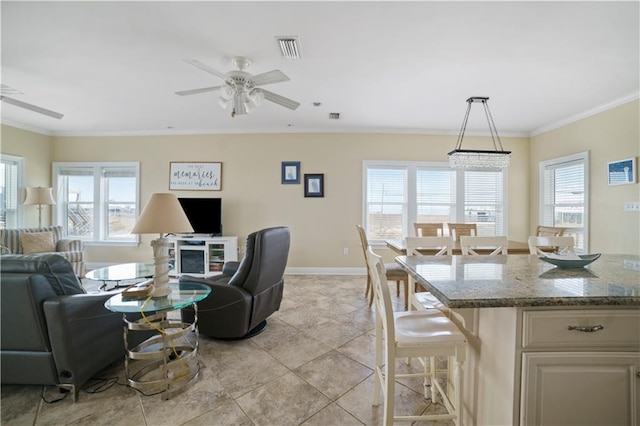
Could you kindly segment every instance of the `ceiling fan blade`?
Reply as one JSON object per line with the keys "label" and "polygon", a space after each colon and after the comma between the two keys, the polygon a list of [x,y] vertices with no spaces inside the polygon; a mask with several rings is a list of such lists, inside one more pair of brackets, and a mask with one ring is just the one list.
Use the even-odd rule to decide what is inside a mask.
{"label": "ceiling fan blade", "polygon": [[292,100],[283,96],[277,94],[263,89],[259,89],[263,92],[265,99],[272,102],[287,108],[294,110],[299,107],[300,103]]}
{"label": "ceiling fan blade", "polygon": [[218,90],[223,86],[212,86],[214,87],[209,87],[197,89],[193,89],[189,90],[175,92],[176,95],[183,96],[196,94],[213,91]]}
{"label": "ceiling fan blade", "polygon": [[229,77],[227,75],[212,68],[207,65],[200,62],[194,59],[185,59],[184,61],[204,71],[219,77],[225,80]]}
{"label": "ceiling fan blade", "polygon": [[290,80],[282,71],[278,70],[274,70],[267,72],[253,76],[252,79],[256,85],[263,85],[276,83]]}
{"label": "ceiling fan blade", "polygon": [[60,113],[43,108],[30,104],[11,98],[4,96],[0,96],[0,101],[1,101],[29,110],[58,119],[61,119],[64,115]]}

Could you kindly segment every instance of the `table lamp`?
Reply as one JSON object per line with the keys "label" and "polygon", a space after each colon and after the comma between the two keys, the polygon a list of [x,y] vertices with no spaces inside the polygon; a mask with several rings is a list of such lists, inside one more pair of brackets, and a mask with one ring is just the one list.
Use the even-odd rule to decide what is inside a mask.
{"label": "table lamp", "polygon": [[56,203],[53,198],[52,191],[52,187],[26,187],[26,195],[23,205],[38,205],[39,215],[39,227],[41,227],[41,217],[42,205],[55,205]]}
{"label": "table lamp", "polygon": [[152,297],[163,297],[171,293],[169,286],[169,248],[174,245],[162,234],[189,232],[194,231],[176,196],[169,193],[154,193],[148,201],[130,233],[137,234],[158,233],[160,237],[151,241],[154,254],[154,272]]}

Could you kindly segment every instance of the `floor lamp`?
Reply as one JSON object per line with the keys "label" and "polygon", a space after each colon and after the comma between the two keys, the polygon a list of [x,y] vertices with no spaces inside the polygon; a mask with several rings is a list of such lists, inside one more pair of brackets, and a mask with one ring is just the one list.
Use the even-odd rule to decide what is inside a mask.
{"label": "floor lamp", "polygon": [[137,234],[158,233],[159,237],[151,241],[154,255],[154,272],[152,297],[161,297],[169,295],[172,291],[169,287],[169,259],[168,250],[173,244],[162,234],[193,232],[193,229],[176,196],[169,193],[154,193],[148,201],[130,233]]}
{"label": "floor lamp", "polygon": [[38,205],[39,215],[39,223],[38,227],[42,227],[41,220],[42,205],[55,205],[56,203],[53,198],[52,191],[52,187],[26,187],[26,195],[23,205]]}

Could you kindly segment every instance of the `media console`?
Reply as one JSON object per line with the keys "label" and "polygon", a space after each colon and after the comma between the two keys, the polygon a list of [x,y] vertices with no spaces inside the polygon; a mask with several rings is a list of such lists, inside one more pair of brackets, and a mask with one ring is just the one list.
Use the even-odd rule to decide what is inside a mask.
{"label": "media console", "polygon": [[170,251],[170,275],[177,276],[184,274],[203,277],[220,274],[222,270],[223,264],[227,261],[238,261],[238,237],[234,236],[211,237],[189,236],[175,236],[168,239],[173,242],[174,246]]}

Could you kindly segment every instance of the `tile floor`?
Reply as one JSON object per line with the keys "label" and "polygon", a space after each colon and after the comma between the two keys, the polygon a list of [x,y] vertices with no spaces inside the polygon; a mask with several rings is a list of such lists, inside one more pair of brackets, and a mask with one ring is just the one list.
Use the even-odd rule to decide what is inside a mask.
{"label": "tile floor", "polygon": [[[200,335],[200,376],[196,381],[167,401],[157,396],[144,396],[125,386],[123,362],[116,362],[96,377],[117,377],[117,383],[101,393],[88,393],[91,389],[83,389],[76,404],[70,397],[52,405],[43,401],[41,386],[2,385],[1,402],[1,425],[309,425],[381,425],[382,404],[376,407],[371,404],[373,381],[374,351],[374,316],[364,297],[365,278],[361,276],[286,276],[284,295],[280,311],[270,317],[267,328],[262,334],[244,341],[222,342]],[[397,413],[408,414],[444,411],[441,406],[423,398],[421,379],[400,380],[396,389]],[[44,392],[45,399],[57,399],[60,395],[55,387],[45,387]],[[396,307],[402,310],[402,300],[395,298]],[[410,368],[402,363],[400,368]],[[452,424],[445,421],[436,424]],[[395,282],[392,291],[395,296]]]}

